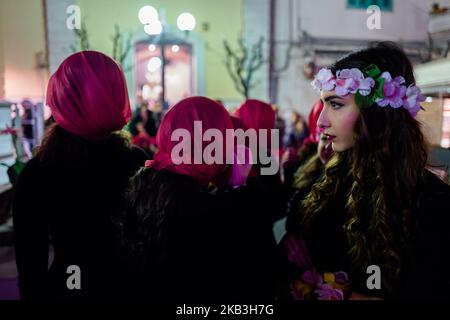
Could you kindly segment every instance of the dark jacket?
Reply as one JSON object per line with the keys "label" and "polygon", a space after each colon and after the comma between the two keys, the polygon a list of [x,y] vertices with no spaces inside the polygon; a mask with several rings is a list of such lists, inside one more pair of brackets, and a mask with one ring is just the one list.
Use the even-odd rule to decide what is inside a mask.
{"label": "dark jacket", "polygon": [[140,284],[137,292],[144,298],[178,300],[227,301],[231,299],[274,298],[274,293],[272,285],[273,271],[272,267],[275,244],[271,226],[273,217],[266,216],[260,209],[268,195],[259,195],[245,187],[233,190],[224,190],[212,193],[198,183],[194,178],[164,170],[144,169],[135,177],[130,195],[131,207],[128,211],[125,221],[125,238],[133,256],[127,261],[134,261],[136,278],[135,282]]}
{"label": "dark jacket", "polygon": [[[116,297],[120,273],[117,261],[115,235],[113,220],[130,177],[146,161],[146,156],[141,150],[124,146],[116,136],[101,142],[82,142],[84,155],[81,159],[69,158],[62,154],[56,155],[53,161],[45,162],[39,155],[29,161],[19,178],[14,195],[13,211],[16,257],[20,292],[23,299],[50,298],[62,299],[81,298],[101,298]],[[81,269],[81,290],[68,290],[66,283],[71,274],[67,274],[67,268],[73,264]],[[54,258],[49,255],[49,243],[53,244]]]}
{"label": "dark jacket", "polygon": [[275,264],[276,242],[273,230],[274,222],[284,217],[286,210],[285,206],[286,202],[285,190],[282,185],[278,175],[269,175],[263,176],[259,175],[248,179],[246,185],[236,189],[222,190],[216,193],[220,207],[218,211],[222,214],[224,232],[233,234],[228,241],[229,250],[235,254],[229,255],[234,258],[236,278],[241,277],[239,281],[241,295],[233,295],[248,299],[275,299]]}
{"label": "dark jacket", "polygon": [[[300,218],[299,213],[296,209],[300,200],[305,196],[298,192],[290,202],[286,228],[289,234],[300,236],[304,239],[310,254],[311,262],[319,272],[334,272],[343,271],[349,274],[351,289],[356,292],[385,299],[421,299],[450,298],[450,281],[444,275],[450,266],[450,258],[448,252],[450,245],[450,234],[448,230],[450,223],[450,187],[440,180],[430,172],[426,171],[417,200],[417,208],[413,217],[418,231],[411,244],[412,252],[409,262],[404,261],[403,270],[394,288],[388,293],[382,286],[381,290],[367,288],[366,282],[371,273],[352,271],[352,261],[348,254],[349,248],[346,235],[343,226],[348,218],[345,213],[346,194],[341,194],[334,199],[327,210],[314,223],[313,232],[309,235],[303,235],[299,229]],[[279,247],[279,295],[283,298],[292,298],[292,284],[301,277],[305,270],[301,270],[288,260],[285,249],[283,242]]]}

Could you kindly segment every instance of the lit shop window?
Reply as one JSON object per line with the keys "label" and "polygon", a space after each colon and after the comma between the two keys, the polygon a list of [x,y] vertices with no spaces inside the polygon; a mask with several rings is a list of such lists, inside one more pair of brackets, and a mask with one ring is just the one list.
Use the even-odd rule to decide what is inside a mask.
{"label": "lit shop window", "polygon": [[441,143],[441,147],[446,148],[450,148],[450,99],[446,99],[444,100],[443,111],[442,128]]}

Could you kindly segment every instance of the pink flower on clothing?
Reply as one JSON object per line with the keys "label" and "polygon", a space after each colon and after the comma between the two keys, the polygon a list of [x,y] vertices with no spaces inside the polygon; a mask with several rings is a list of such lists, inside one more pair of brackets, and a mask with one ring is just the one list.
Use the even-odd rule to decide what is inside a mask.
{"label": "pink flower on clothing", "polygon": [[344,295],[342,291],[338,289],[335,289],[328,284],[322,284],[315,291],[318,295],[318,300],[344,300]]}
{"label": "pink flower on clothing", "polygon": [[342,285],[347,284],[349,282],[349,278],[347,273],[342,271],[339,271],[334,273],[335,282]]}

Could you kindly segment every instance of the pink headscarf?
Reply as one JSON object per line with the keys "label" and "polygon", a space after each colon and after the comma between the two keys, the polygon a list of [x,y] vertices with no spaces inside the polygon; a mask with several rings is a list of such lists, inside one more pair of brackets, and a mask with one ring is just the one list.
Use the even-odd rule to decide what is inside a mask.
{"label": "pink headscarf", "polygon": [[309,129],[310,135],[305,140],[303,144],[303,146],[307,146],[311,143],[318,144],[319,140],[319,133],[317,125],[317,122],[321,113],[323,109],[323,104],[321,100],[318,100],[313,106],[310,112],[308,122]]}
{"label": "pink headscarf", "polygon": [[106,138],[114,131],[120,130],[130,119],[131,113],[125,78],[121,69],[115,61],[100,52],[90,51],[83,51],[74,54],[65,59],[49,81],[47,92],[47,103],[50,107],[55,121],[65,130],[89,140],[100,140]]}
{"label": "pink headscarf", "polygon": [[[205,97],[191,97],[182,100],[173,106],[164,116],[157,134],[157,142],[159,149],[155,156],[153,161],[147,161],[146,166],[151,167],[157,170],[166,169],[176,173],[187,175],[193,177],[199,181],[201,185],[206,185],[226,169],[225,148],[226,129],[233,129],[230,117],[226,109],[216,102]],[[194,157],[192,153],[190,154],[191,164],[182,164],[176,165],[172,162],[171,155],[172,149],[181,141],[171,141],[171,136],[175,129],[186,129],[190,134],[191,147],[192,151],[194,147],[194,121],[201,121],[203,133],[210,128],[218,129],[221,133],[224,139],[224,154],[223,164],[205,164],[202,159],[202,164],[194,164]],[[202,141],[202,150],[212,142],[206,141]]]}
{"label": "pink headscarf", "polygon": [[239,129],[244,129],[243,126],[242,122],[238,117],[234,115],[230,115],[231,117],[232,122],[234,130]]}
{"label": "pink headscarf", "polygon": [[249,129],[251,128],[257,130],[261,129],[265,129],[270,130],[275,128],[275,121],[276,116],[275,112],[272,107],[268,104],[262,101],[254,99],[248,99],[234,112],[234,116],[238,117],[241,121],[245,129]]}
{"label": "pink headscarf", "polygon": [[[244,130],[253,129],[258,130],[263,129],[267,129],[267,140],[266,145],[269,151],[271,148],[271,138],[270,130],[275,129],[276,119],[276,114],[272,107],[268,104],[262,101],[254,99],[248,99],[234,112],[234,116],[238,117],[241,121]],[[253,168],[249,174],[249,176],[255,176],[259,175],[259,171]],[[258,140],[258,144],[257,148],[260,149],[259,135],[257,132]],[[247,143],[246,146],[250,151],[250,147]]]}

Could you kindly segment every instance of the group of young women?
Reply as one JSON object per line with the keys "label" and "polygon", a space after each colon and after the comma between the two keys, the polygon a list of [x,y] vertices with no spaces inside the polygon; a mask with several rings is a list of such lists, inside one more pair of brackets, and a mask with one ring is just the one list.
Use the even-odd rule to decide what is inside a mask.
{"label": "group of young women", "polygon": [[[444,275],[449,265],[450,188],[427,170],[427,147],[416,116],[423,98],[415,84],[412,65],[402,50],[390,43],[380,43],[372,47],[352,53],[319,72],[312,84],[320,91],[321,101],[315,109],[317,124],[310,124],[313,144],[320,144],[295,172],[292,186],[282,185],[279,175],[261,175],[261,161],[228,164],[225,159],[209,164],[202,162],[178,163],[173,156],[179,141],[174,141],[173,134],[178,128],[191,133],[191,146],[197,145],[194,122],[201,121],[203,130],[213,129],[224,137],[228,129],[275,129],[275,113],[269,104],[249,99],[231,116],[223,106],[205,97],[189,97],[172,106],[162,120],[157,136],[158,150],[150,162],[139,148],[130,146],[127,139],[119,130],[129,121],[131,113],[123,74],[119,66],[107,56],[92,50],[76,53],[65,60],[49,81],[47,102],[56,121],[32,160],[27,164],[17,184],[13,209],[19,286],[23,298],[131,298],[215,300],[222,299],[353,299],[449,298],[450,281]],[[272,232],[273,222],[287,215],[286,234],[278,245]],[[81,286],[77,289],[67,285],[68,266],[79,266]],[[53,259],[49,253],[49,243],[53,245]],[[203,149],[213,142],[201,141]]]}

